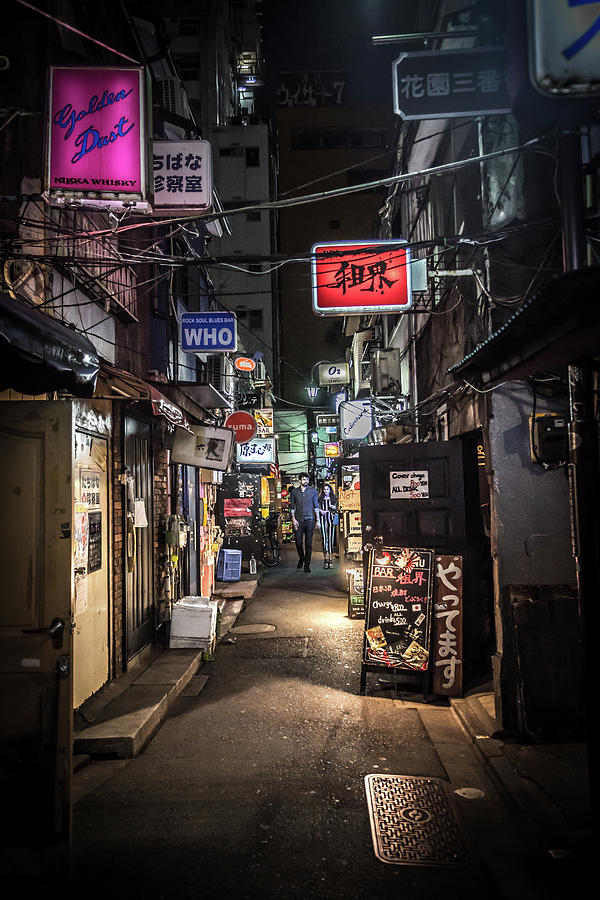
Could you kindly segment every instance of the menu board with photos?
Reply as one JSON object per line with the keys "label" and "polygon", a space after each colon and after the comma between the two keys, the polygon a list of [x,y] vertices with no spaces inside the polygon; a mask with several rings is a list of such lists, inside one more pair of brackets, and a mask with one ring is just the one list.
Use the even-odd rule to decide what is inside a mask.
{"label": "menu board with photos", "polygon": [[433,552],[429,550],[406,548],[386,548],[371,550],[369,557],[365,601],[365,632],[363,666],[391,667],[423,673],[428,670],[432,601],[433,573]]}

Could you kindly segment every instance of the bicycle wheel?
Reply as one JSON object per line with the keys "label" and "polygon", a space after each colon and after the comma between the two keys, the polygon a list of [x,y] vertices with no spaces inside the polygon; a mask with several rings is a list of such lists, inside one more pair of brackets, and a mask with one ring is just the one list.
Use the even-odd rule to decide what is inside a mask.
{"label": "bicycle wheel", "polygon": [[275,567],[280,561],[280,550],[278,542],[271,539],[266,539],[263,543],[261,560],[266,567]]}

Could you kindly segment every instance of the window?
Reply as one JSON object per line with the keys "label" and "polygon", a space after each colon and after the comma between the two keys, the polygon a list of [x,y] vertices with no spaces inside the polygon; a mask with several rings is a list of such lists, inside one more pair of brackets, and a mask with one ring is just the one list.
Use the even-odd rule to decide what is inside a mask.
{"label": "window", "polygon": [[261,222],[261,210],[253,210],[246,213],[246,221],[251,222]]}
{"label": "window", "polygon": [[246,167],[258,167],[260,163],[259,160],[259,156],[260,156],[258,147],[246,147],[245,150]]}
{"label": "window", "polygon": [[244,148],[238,145],[227,147],[219,147],[219,157],[242,157],[244,154]]}
{"label": "window", "polygon": [[281,452],[304,452],[305,448],[305,435],[301,432],[280,432],[278,439],[278,450]]}

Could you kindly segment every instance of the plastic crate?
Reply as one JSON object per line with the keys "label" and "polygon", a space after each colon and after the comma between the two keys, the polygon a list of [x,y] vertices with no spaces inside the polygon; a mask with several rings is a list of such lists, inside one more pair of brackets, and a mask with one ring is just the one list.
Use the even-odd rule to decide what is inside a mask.
{"label": "plastic crate", "polygon": [[241,577],[242,551],[227,548],[220,551],[218,560],[217,571],[217,581],[233,582],[240,581]]}

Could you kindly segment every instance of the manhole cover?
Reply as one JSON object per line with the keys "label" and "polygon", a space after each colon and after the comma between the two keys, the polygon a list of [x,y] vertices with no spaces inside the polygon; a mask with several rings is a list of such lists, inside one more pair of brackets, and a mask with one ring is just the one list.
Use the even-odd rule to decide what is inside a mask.
{"label": "manhole cover", "polygon": [[472,866],[476,864],[476,858],[468,845],[461,820],[448,787],[442,779],[372,774],[366,776],[365,783],[375,855],[383,862],[392,864],[430,866]]}
{"label": "manhole cover", "polygon": [[270,624],[248,624],[246,625],[233,626],[229,631],[235,634],[255,634],[273,631],[275,630],[275,626]]}
{"label": "manhole cover", "polygon": [[308,648],[308,637],[272,637],[263,639],[259,638],[245,641],[236,645],[236,655],[248,658],[305,658],[309,655]]}

